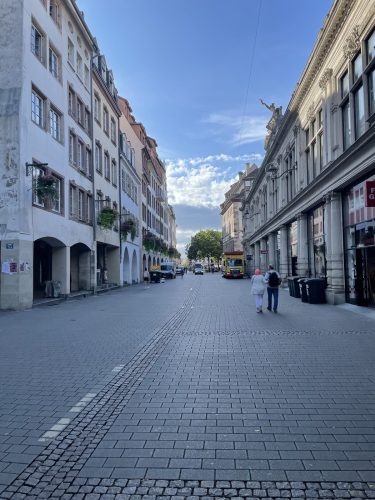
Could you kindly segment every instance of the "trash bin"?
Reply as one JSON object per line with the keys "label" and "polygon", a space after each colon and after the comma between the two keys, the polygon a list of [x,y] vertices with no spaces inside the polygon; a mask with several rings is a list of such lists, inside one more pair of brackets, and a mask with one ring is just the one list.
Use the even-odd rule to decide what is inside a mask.
{"label": "trash bin", "polygon": [[161,275],[160,271],[150,271],[150,282],[155,283],[160,283]]}
{"label": "trash bin", "polygon": [[302,302],[308,302],[307,292],[306,287],[306,283],[307,279],[305,278],[299,278],[298,281],[300,296]]}
{"label": "trash bin", "polygon": [[308,302],[312,304],[318,304],[326,302],[325,293],[325,280],[318,278],[313,278],[306,280],[306,289]]}
{"label": "trash bin", "polygon": [[299,282],[300,279],[307,279],[304,277],[298,276],[294,276],[296,277],[293,277],[294,284],[294,288],[295,294],[294,296],[297,298],[301,298],[301,296]]}
{"label": "trash bin", "polygon": [[295,291],[295,287],[294,278],[292,277],[288,277],[288,281],[289,295],[292,297],[296,297]]}

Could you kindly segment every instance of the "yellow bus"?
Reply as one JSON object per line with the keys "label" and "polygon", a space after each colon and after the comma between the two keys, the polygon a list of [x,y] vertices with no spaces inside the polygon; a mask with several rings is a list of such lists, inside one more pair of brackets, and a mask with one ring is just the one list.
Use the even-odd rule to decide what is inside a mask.
{"label": "yellow bus", "polygon": [[224,252],[223,257],[223,278],[243,278],[244,274],[244,259],[243,252]]}

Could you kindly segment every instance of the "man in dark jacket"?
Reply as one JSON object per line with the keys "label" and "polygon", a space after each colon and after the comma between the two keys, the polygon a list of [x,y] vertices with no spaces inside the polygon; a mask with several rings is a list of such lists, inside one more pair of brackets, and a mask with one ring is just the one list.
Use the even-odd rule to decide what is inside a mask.
{"label": "man in dark jacket", "polygon": [[267,284],[268,304],[267,310],[272,311],[272,297],[273,299],[273,309],[274,313],[277,313],[278,306],[279,288],[281,281],[279,273],[275,271],[272,265],[269,265],[269,269],[265,276],[265,280]]}

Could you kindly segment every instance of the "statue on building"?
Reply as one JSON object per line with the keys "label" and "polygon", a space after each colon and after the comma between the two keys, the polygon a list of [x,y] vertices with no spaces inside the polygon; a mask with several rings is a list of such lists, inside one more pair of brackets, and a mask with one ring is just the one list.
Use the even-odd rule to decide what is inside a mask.
{"label": "statue on building", "polygon": [[261,104],[267,108],[267,109],[273,113],[266,127],[269,132],[265,138],[264,148],[265,147],[266,151],[271,144],[276,134],[279,127],[282,116],[282,106],[276,107],[274,103],[269,104],[265,103],[261,98],[260,100]]}

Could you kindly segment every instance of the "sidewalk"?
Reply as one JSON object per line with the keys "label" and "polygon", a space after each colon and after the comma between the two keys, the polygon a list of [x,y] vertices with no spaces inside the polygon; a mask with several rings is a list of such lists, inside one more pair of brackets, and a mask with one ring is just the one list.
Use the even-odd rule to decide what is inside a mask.
{"label": "sidewalk", "polygon": [[230,282],[208,275],[176,280],[166,288],[152,288],[143,293],[184,293],[184,301],[136,355],[105,382],[93,387],[92,397],[74,419],[66,425],[10,487],[4,490],[1,499],[24,493],[29,498],[47,498],[51,496],[69,498],[204,498],[375,498],[375,401],[373,395],[375,338],[372,315],[356,314],[344,307],[304,304],[282,291],[280,295],[280,313],[256,314],[248,288],[248,282]]}

